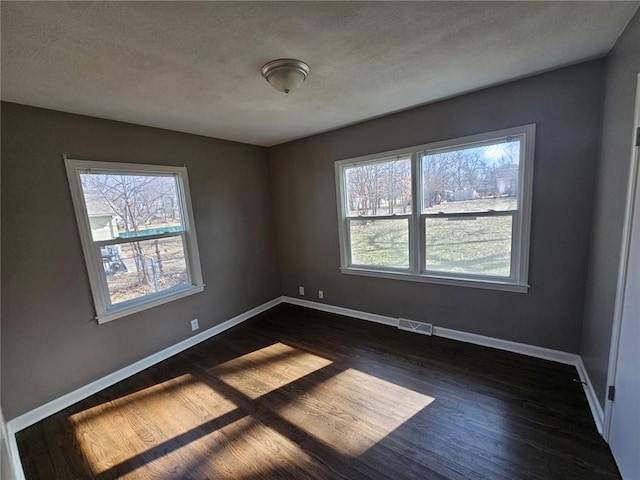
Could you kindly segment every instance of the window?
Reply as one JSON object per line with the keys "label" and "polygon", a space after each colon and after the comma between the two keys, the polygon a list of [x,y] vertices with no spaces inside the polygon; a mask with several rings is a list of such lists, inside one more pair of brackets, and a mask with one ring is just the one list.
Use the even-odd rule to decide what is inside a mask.
{"label": "window", "polygon": [[72,160],[65,158],[66,167],[97,315],[98,322],[102,323],[204,290],[190,199],[186,167],[158,166]]}
{"label": "window", "polygon": [[535,124],[336,162],[336,175],[342,272],[346,273],[522,292],[527,292],[529,242]]}

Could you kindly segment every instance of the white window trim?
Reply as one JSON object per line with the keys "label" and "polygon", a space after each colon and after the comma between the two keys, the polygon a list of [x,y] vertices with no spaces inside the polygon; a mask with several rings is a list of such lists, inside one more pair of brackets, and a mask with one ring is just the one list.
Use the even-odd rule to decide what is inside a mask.
{"label": "white window trim", "polygon": [[[94,161],[71,159],[63,155],[86,265],[96,312],[96,320],[101,324],[203,291],[205,286],[203,282],[195,228],[187,170],[185,166],[171,166]],[[182,236],[190,281],[190,286],[178,287],[124,302],[115,306],[110,305],[102,261],[98,254],[100,242],[93,242],[88,214],[84,200],[80,178],[80,172],[111,173],[115,172],[146,175],[175,175],[177,179],[177,186],[179,190],[184,231],[173,236]]]}
{"label": "white window trim", "polygon": [[[527,293],[529,288],[528,279],[533,183],[533,169],[535,145],[535,123],[490,132],[353,158],[335,161],[335,169],[341,272],[345,274],[384,278],[523,293]],[[511,276],[507,278],[466,274],[445,274],[425,271],[422,267],[424,256],[424,230],[425,214],[423,214],[422,195],[417,195],[421,190],[422,172],[420,161],[420,154],[425,151],[443,150],[475,144],[487,143],[511,136],[523,136],[521,144],[519,176],[518,209],[514,216],[514,229],[512,237],[512,255]],[[378,161],[409,154],[412,160],[412,184],[413,212],[409,221],[409,248],[410,266],[406,269],[363,266],[350,264],[350,246],[346,200],[345,168],[357,164]],[[395,217],[402,218],[404,214]]]}

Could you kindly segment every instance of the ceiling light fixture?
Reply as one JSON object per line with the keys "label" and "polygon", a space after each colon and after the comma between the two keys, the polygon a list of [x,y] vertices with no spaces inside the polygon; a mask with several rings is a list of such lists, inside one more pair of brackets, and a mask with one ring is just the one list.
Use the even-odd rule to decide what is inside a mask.
{"label": "ceiling light fixture", "polygon": [[291,91],[299,87],[306,79],[310,71],[309,65],[299,60],[293,59],[278,59],[269,62],[262,67],[261,71],[264,78],[277,90],[287,94]]}

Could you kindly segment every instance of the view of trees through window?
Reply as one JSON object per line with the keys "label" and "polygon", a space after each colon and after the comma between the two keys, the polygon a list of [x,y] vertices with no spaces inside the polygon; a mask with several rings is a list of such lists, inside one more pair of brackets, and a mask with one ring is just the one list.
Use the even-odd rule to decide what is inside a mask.
{"label": "view of trees through window", "polygon": [[351,242],[351,259],[353,264],[362,265],[374,265],[405,268],[409,267],[409,218],[380,218],[378,217],[408,215],[412,213],[411,157],[406,155],[391,159],[357,165],[345,169],[348,217],[358,217],[349,221],[349,231]]}
{"label": "view of trees through window", "polygon": [[441,152],[425,152],[422,156],[424,213],[439,212],[503,210],[517,209],[518,178],[520,142],[517,138],[513,140],[485,146],[464,148]]}
{"label": "view of trees through window", "polygon": [[[422,268],[428,271],[462,273],[508,277],[511,271],[511,244],[515,214],[518,208],[519,173],[521,141],[516,137],[488,144],[463,146],[443,150],[421,152],[418,156],[421,179],[418,196],[422,199],[422,219],[424,223],[425,258]],[[373,162],[350,165],[344,168],[346,214],[347,218],[351,264],[401,268],[409,268],[410,218],[414,210],[411,154]]]}
{"label": "view of trees through window", "polygon": [[182,232],[184,232],[180,198],[178,194],[176,178],[172,175],[153,175],[82,173],[80,178],[93,241],[99,242],[103,265],[112,305],[189,283]]}
{"label": "view of trees through window", "polygon": [[411,156],[403,156],[398,158],[353,166],[346,169],[346,184],[348,208],[348,216],[378,216],[398,214],[410,214],[412,210]]}
{"label": "view of trees through window", "polygon": [[426,271],[463,273],[481,275],[508,277],[511,272],[511,247],[514,215],[517,209],[518,179],[520,151],[520,140],[509,139],[500,143],[476,147],[462,148],[441,152],[425,152],[421,158],[423,173],[423,187],[425,222],[425,265]]}

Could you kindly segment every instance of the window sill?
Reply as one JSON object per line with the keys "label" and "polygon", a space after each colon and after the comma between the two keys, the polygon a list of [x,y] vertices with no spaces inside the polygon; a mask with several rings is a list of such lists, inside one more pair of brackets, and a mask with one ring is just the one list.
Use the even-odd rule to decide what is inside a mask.
{"label": "window sill", "polygon": [[183,290],[180,290],[167,295],[165,295],[144,301],[118,309],[115,309],[107,313],[96,316],[99,325],[107,322],[145,310],[176,300],[204,291],[204,284],[202,285],[190,286]]}
{"label": "window sill", "polygon": [[344,274],[383,278],[445,285],[503,291],[519,293],[528,293],[529,285],[525,284],[516,284],[490,280],[468,279],[463,279],[422,275],[412,273],[371,270],[351,267],[343,267],[339,270]]}

